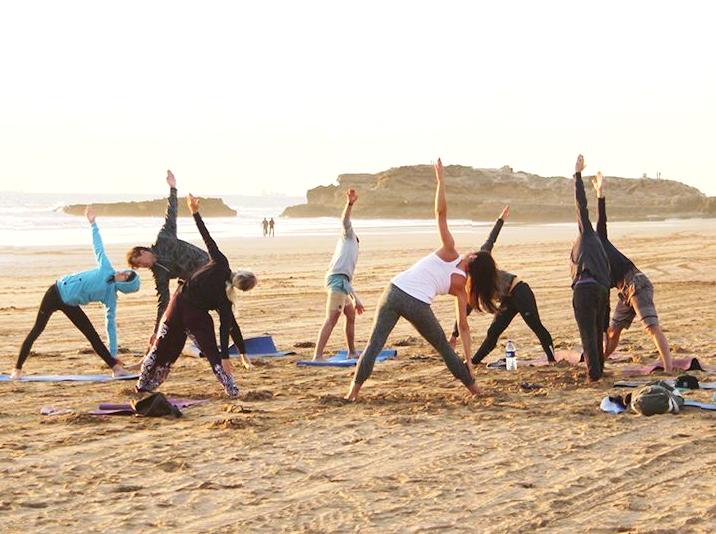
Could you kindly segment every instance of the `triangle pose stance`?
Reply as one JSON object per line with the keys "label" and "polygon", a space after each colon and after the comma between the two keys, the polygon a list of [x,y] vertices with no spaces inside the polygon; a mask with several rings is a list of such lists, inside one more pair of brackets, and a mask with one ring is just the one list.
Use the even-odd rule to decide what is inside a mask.
{"label": "triangle pose stance", "polygon": [[352,281],[357,262],[359,251],[359,240],[353,228],[351,221],[352,206],[358,199],[358,193],[353,189],[349,189],[346,194],[346,202],[342,216],[342,234],[338,241],[326,275],[327,300],[326,307],[326,317],[318,336],[313,360],[323,360],[323,352],[326,344],[341,314],[345,314],[345,333],[349,358],[357,358],[355,346],[355,314],[363,314],[364,308],[353,289]]}
{"label": "triangle pose stance", "polygon": [[621,331],[630,327],[634,318],[638,318],[653,340],[659,352],[664,368],[668,372],[672,370],[672,362],[669,345],[661,329],[654,302],[654,288],[648,277],[635,266],[633,262],[622,253],[609,241],[607,233],[607,221],[605,193],[606,178],[599,172],[592,179],[598,202],[597,232],[606,253],[610,268],[610,287],[617,288],[619,298],[605,338],[605,358],[615,351],[619,342]]}
{"label": "triangle pose stance", "polygon": [[[528,284],[515,275],[497,268],[496,263],[491,253],[498,236],[509,214],[509,206],[505,206],[487,239],[474,258],[477,276],[473,278],[478,294],[483,295],[486,303],[486,311],[494,314],[494,318],[481,345],[472,358],[472,364],[477,365],[495,348],[500,336],[518,313],[537,336],[549,362],[555,362],[552,336],[541,322],[534,293]],[[460,332],[456,322],[450,341],[451,346],[455,347]],[[474,308],[468,304],[467,316]],[[499,303],[499,308],[493,305],[494,300]],[[476,310],[481,311],[478,300]]]}
{"label": "triangle pose stance", "polygon": [[[93,209],[88,206],[85,214],[91,227],[93,246],[97,266],[93,269],[64,276],[50,286],[43,297],[34,325],[21,347],[15,368],[11,376],[15,379],[22,377],[22,368],[31,350],[33,344],[44,330],[51,316],[57,311],[62,311],[87,339],[95,351],[112,370],[114,376],[125,376],[129,373],[124,369],[123,364],[117,357],[118,342],[116,324],[117,292],[133,293],[139,290],[140,280],[136,272],[131,270],[115,271],[105,251]],[[80,306],[91,302],[101,302],[105,308],[105,322],[109,348],[103,343],[96,330]]]}
{"label": "triangle pose stance", "polygon": [[[203,355],[207,358],[215,375],[230,398],[238,397],[239,390],[233,378],[233,368],[229,359],[229,336],[233,339],[242,356],[246,361],[246,350],[242,335],[232,310],[236,290],[248,291],[256,285],[257,280],[254,274],[244,270],[232,271],[227,258],[220,250],[208,231],[199,213],[199,200],[188,194],[187,203],[209,253],[210,261],[196,272],[176,290],[163,317],[156,337],[149,352],[142,361],[140,375],[136,387],[137,391],[146,392],[153,391],[163,383],[170,371],[171,366],[178,358],[185,344],[187,336],[191,336]],[[220,349],[217,345],[213,320],[209,314],[209,310],[216,310],[220,318]]]}
{"label": "triangle pose stance", "polygon": [[590,382],[601,379],[604,366],[604,356],[603,335],[606,330],[609,311],[610,266],[601,240],[595,231],[589,218],[587,200],[581,173],[585,167],[584,157],[580,154],[577,159],[575,166],[574,182],[579,234],[573,245],[570,257],[572,281],[574,314],[579,330]]}
{"label": "triangle pose stance", "polygon": [[150,348],[154,340],[163,315],[169,305],[170,297],[169,283],[171,279],[178,279],[181,284],[187,280],[198,269],[209,262],[209,255],[202,249],[177,237],[177,195],[176,180],[172,172],[168,169],[166,180],[170,188],[164,224],[158,234],[154,244],[149,247],[141,246],[136,246],[127,251],[127,264],[133,268],[149,268],[152,272],[155,282],[158,300],[156,318],[153,331],[149,341]]}
{"label": "triangle pose stance", "polygon": [[[377,356],[383,348],[389,335],[401,317],[411,322],[422,336],[439,352],[452,374],[461,381],[474,396],[478,393],[471,365],[470,331],[466,313],[468,294],[466,288],[474,274],[471,262],[475,255],[470,253],[462,258],[455,248],[455,242],[447,224],[447,204],[445,196],[444,170],[440,158],[435,165],[436,186],[435,205],[435,215],[441,242],[441,247],[392,279],[380,299],[368,345],[358,361],[347,399],[355,401],[363,384],[370,376]],[[455,309],[466,361],[461,361],[449,343],[441,326],[430,307],[434,296],[449,294],[455,297]],[[470,292],[470,303],[475,306],[478,295]]]}

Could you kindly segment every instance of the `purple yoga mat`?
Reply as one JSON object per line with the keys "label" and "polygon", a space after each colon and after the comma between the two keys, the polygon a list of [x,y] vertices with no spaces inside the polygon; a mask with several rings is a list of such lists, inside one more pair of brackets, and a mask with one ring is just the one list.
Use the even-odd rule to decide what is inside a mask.
{"label": "purple yoga mat", "polygon": [[[99,405],[98,409],[88,412],[90,415],[131,415],[135,414],[135,411],[131,404],[125,403],[103,403]],[[171,398],[168,401],[177,408],[182,409],[207,402],[207,399],[195,399]]]}

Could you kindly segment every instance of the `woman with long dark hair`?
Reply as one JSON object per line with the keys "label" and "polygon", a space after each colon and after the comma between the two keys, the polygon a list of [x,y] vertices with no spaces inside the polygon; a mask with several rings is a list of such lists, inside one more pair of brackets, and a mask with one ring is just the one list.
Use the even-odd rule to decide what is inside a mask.
{"label": "woman with long dark hair", "polygon": [[[437,184],[435,199],[435,215],[441,242],[441,247],[392,279],[381,298],[368,345],[360,357],[347,399],[355,401],[363,384],[371,374],[376,357],[384,347],[388,336],[402,316],[411,322],[422,336],[439,352],[452,374],[461,381],[473,395],[478,393],[469,359],[471,351],[469,327],[466,316],[467,294],[465,287],[469,257],[460,257],[455,247],[454,239],[448,228],[443,164],[439,158],[434,167]],[[434,296],[449,294],[456,298],[456,314],[465,352],[465,362],[461,361],[449,343],[441,326],[430,307]]]}
{"label": "woman with long dark hair", "polygon": [[[499,269],[491,253],[498,236],[509,214],[509,206],[506,206],[498,218],[488,238],[469,265],[467,289],[471,296],[467,311],[468,316],[473,309],[494,314],[494,318],[481,345],[472,358],[472,363],[476,365],[480,362],[495,348],[500,336],[509,325],[516,315],[520,314],[523,320],[537,336],[549,362],[555,362],[552,336],[540,320],[536,299],[530,286],[516,275]],[[456,324],[450,342],[454,346],[460,334]]]}

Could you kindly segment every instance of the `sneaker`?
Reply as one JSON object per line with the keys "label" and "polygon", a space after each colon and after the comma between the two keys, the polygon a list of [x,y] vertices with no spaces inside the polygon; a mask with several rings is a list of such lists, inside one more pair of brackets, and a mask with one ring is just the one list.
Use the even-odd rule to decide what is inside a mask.
{"label": "sneaker", "polygon": [[506,369],[507,365],[506,364],[506,359],[503,357],[496,361],[486,364],[486,367],[490,369]]}

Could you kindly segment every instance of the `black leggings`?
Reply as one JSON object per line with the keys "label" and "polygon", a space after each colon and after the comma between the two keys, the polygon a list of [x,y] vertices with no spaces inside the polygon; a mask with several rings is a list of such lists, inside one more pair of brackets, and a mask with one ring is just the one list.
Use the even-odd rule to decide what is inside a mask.
{"label": "black leggings", "polygon": [[111,368],[117,364],[117,360],[113,357],[103,342],[87,316],[79,306],[66,305],[61,298],[57,287],[54,283],[46,292],[41,302],[34,325],[22,345],[15,368],[21,369],[31,349],[33,344],[44,330],[52,314],[57,311],[62,311],[87,339],[96,353],[102,358],[107,365]]}
{"label": "black leggings", "polygon": [[519,312],[524,321],[537,336],[549,361],[554,361],[553,346],[553,341],[550,334],[541,322],[534,294],[528,284],[524,282],[518,282],[508,296],[502,299],[501,304],[488,330],[486,338],[471,360],[476,364],[483,360],[495,347],[500,336]]}
{"label": "black leggings", "polygon": [[200,310],[185,300],[180,291],[176,291],[172,297],[158,328],[153,346],[143,360],[139,377],[136,387],[137,391],[150,392],[159,387],[166,379],[173,365],[179,357],[189,336],[208,360],[212,370],[228,395],[233,398],[238,397],[239,389],[232,376],[224,371],[217,343],[213,320],[208,311]]}
{"label": "black leggings", "polygon": [[586,362],[590,379],[597,380],[602,376],[604,365],[603,335],[607,325],[609,309],[609,290],[598,283],[583,283],[575,285],[573,292],[573,304],[574,314],[579,330],[583,348],[584,358]]}

